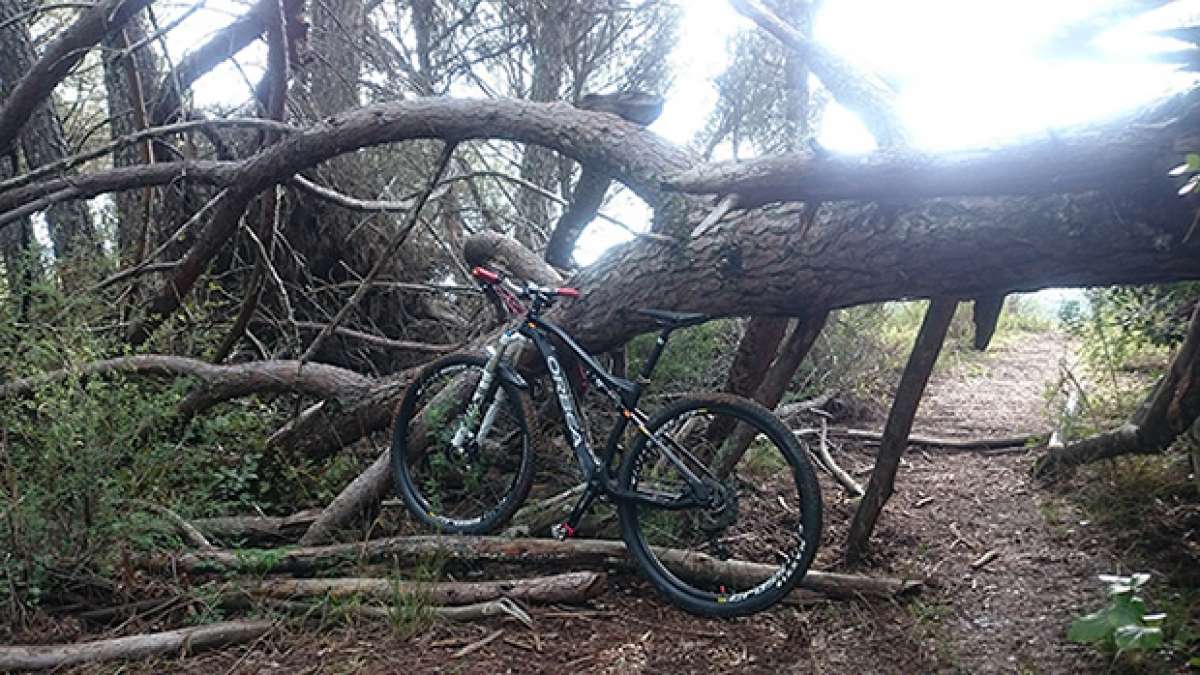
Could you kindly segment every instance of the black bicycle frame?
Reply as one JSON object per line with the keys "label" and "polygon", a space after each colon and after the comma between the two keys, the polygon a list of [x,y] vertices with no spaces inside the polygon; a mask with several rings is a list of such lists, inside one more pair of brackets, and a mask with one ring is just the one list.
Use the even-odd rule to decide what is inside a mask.
{"label": "black bicycle frame", "polygon": [[[646,425],[649,418],[636,407],[642,391],[642,382],[647,381],[663,352],[673,327],[664,327],[636,382],[617,377],[608,372],[569,335],[560,327],[530,313],[517,332],[532,340],[550,374],[560,406],[566,435],[588,483],[588,489],[575,512],[581,512],[589,506],[598,488],[616,500],[645,503],[664,509],[683,509],[703,506],[709,495],[709,488],[684,462],[681,455],[703,468],[710,478],[715,478],[693,454],[668,437],[665,444],[653,436]],[[692,499],[669,499],[621,489],[616,485],[611,470],[623,436],[631,422],[679,471],[692,489]],[[560,341],[582,365],[596,387],[610,398],[620,411],[620,417],[610,434],[602,457],[596,457],[589,445],[578,414],[579,407],[556,348],[548,335]]]}

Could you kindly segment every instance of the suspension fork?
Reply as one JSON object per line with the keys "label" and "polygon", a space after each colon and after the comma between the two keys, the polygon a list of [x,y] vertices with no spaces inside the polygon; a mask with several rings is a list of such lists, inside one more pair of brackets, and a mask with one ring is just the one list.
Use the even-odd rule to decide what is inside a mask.
{"label": "suspension fork", "polygon": [[[487,346],[488,358],[465,414],[450,444],[461,454],[469,439],[477,444],[483,441],[490,432],[501,406],[504,402],[505,394],[502,388],[498,390],[480,420],[481,408],[488,393],[494,386],[497,376],[497,372],[506,354],[511,346],[522,342],[526,339],[515,331],[507,330],[501,335],[497,346]],[[472,431],[476,421],[480,421],[478,429]]]}

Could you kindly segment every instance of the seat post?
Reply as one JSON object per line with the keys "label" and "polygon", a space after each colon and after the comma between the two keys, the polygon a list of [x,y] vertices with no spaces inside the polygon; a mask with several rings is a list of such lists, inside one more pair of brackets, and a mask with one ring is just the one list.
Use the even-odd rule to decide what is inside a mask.
{"label": "seat post", "polygon": [[641,380],[647,380],[651,375],[664,350],[670,335],[675,328],[672,326],[665,326],[657,338],[654,347],[649,356],[643,365],[640,375]]}

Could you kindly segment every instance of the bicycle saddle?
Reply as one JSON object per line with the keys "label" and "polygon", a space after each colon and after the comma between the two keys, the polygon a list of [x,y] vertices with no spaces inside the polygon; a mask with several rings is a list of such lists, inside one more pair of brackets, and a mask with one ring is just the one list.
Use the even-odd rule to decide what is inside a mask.
{"label": "bicycle saddle", "polygon": [[679,328],[696,325],[709,321],[712,318],[708,315],[700,313],[691,313],[677,312],[654,309],[638,309],[637,312],[643,315],[651,317],[662,327]]}

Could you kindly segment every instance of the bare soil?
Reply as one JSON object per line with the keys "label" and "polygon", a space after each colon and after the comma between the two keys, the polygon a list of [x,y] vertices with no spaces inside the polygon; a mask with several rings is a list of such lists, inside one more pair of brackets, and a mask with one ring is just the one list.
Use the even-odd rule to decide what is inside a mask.
{"label": "bare soil", "polygon": [[[905,456],[895,494],[879,523],[868,564],[857,572],[927,579],[927,588],[915,595],[890,601],[825,601],[801,607],[781,607],[757,616],[734,620],[699,619],[664,603],[648,585],[633,575],[612,573],[609,592],[585,607],[532,607],[533,629],[507,618],[472,623],[393,627],[375,622],[300,622],[253,645],[176,660],[126,665],[125,672],[212,672],[683,673],[1087,673],[1104,671],[1109,663],[1090,650],[1065,641],[1069,620],[1101,604],[1095,575],[1124,569],[1106,534],[1095,529],[1059,488],[1047,488],[1030,479],[1031,451],[998,453],[926,451],[915,447]],[[1059,336],[1044,333],[1006,342],[983,354],[950,354],[943,360],[923,402],[916,431],[939,436],[977,437],[1049,432],[1043,392],[1057,381],[1059,360],[1070,355],[1070,346]],[[816,568],[841,570],[841,546],[855,506],[837,486],[823,477],[827,528]],[[839,456],[847,468],[862,477],[872,463],[871,449],[844,446]],[[83,670],[108,673],[110,664]]]}

